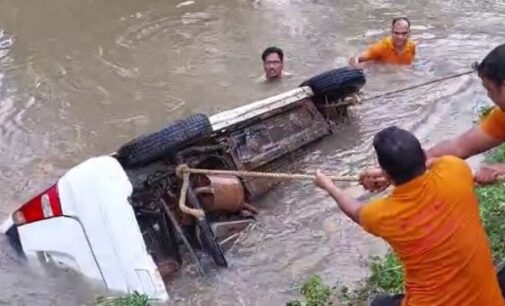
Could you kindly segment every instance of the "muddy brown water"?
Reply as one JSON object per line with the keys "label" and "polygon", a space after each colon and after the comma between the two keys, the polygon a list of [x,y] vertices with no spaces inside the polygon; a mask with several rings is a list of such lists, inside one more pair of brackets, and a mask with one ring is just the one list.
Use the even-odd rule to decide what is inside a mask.
{"label": "muddy brown water", "polygon": [[[345,65],[348,57],[384,35],[393,16],[406,15],[411,17],[413,36],[418,45],[418,59],[412,67],[375,67],[367,70],[368,81],[363,93],[371,95],[467,70],[472,61],[480,59],[505,36],[503,21],[505,6],[499,1],[411,1],[249,0],[202,1],[66,0],[24,1],[2,0],[0,4],[0,134],[0,158],[1,217],[60,176],[69,168],[90,156],[112,152],[126,141],[141,134],[156,130],[172,120],[197,112],[211,114],[291,89],[308,77],[328,69]],[[227,254],[229,269],[210,268],[207,277],[196,277],[191,266],[187,266],[168,285],[172,305],[283,305],[297,295],[297,288],[308,275],[319,274],[330,283],[352,284],[367,275],[367,257],[384,252],[383,242],[366,234],[342,215],[331,200],[309,182],[291,182],[269,194],[259,205],[262,210],[257,222]],[[394,123],[412,131],[428,144],[468,128],[472,123],[475,105],[488,102],[475,74],[442,83],[368,102],[353,109],[351,119],[332,137],[316,144],[300,161],[300,169],[321,168],[343,174],[356,174],[365,166],[375,164],[370,144],[373,133]],[[3,237],[0,241],[0,305],[88,305],[98,292],[76,277],[65,275],[44,276],[40,271],[21,266]],[[261,74],[260,53],[267,45],[280,45],[286,51],[286,69],[295,75],[279,84],[269,85],[255,82]]]}

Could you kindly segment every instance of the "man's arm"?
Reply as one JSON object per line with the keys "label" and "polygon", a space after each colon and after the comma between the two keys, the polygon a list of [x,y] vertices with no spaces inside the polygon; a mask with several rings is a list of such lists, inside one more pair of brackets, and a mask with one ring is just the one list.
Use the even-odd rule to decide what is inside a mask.
{"label": "man's arm", "polygon": [[475,126],[466,132],[454,138],[440,142],[425,152],[428,159],[445,155],[453,155],[462,159],[466,159],[472,156],[486,151],[497,146],[503,142],[484,133],[479,126]]}
{"label": "man's arm", "polygon": [[[458,137],[448,140],[442,142],[429,149],[426,153],[429,159],[444,155],[453,155],[465,159],[477,154],[487,151],[501,144],[503,141],[486,134],[478,125]],[[475,173],[474,178],[475,182],[481,184],[486,184],[493,183],[505,174],[505,163],[496,163],[491,165],[484,165]]]}
{"label": "man's arm", "polygon": [[372,60],[368,57],[367,56],[365,52],[360,54],[359,54],[350,58],[349,61],[349,65],[353,67],[356,67],[361,68],[362,66],[361,64],[370,60]]}
{"label": "man's arm", "polygon": [[359,217],[361,209],[364,204],[347,195],[340,189],[334,186],[333,188],[329,188],[327,191],[330,195],[336,202],[342,211],[351,219],[360,225],[360,221]]}
{"label": "man's arm", "polygon": [[349,60],[349,64],[352,66],[358,67],[362,67],[362,64],[369,61],[376,60],[380,60],[381,56],[386,53],[388,52],[388,47],[382,42],[384,41],[379,41],[370,46],[368,49],[361,53],[353,57]]}
{"label": "man's arm", "polygon": [[349,60],[354,63],[359,64],[363,62],[371,60],[366,56],[366,53],[362,53],[354,56]]}
{"label": "man's arm", "polygon": [[[462,159],[466,159],[472,156],[486,151],[500,145],[502,141],[487,134],[477,125],[466,132],[453,138],[438,143],[426,151],[428,169],[436,158],[446,155],[452,155]],[[390,184],[380,169],[370,169],[363,172],[360,176],[360,182],[366,190],[377,192],[385,190]],[[476,182],[481,183],[487,183],[494,182],[497,178],[505,173],[505,164],[496,164],[491,167],[486,167],[476,173],[475,178]]]}
{"label": "man's arm", "polygon": [[318,170],[316,173],[316,177],[315,182],[317,186],[327,191],[330,195],[336,202],[342,211],[351,219],[360,225],[359,217],[361,209],[364,205],[364,204],[354,199],[346,194],[340,189],[334,185],[333,181],[327,176]]}

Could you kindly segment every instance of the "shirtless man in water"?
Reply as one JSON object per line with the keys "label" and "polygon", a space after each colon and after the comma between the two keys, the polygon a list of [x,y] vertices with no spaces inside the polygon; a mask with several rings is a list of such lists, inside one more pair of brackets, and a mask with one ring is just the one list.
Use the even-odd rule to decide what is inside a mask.
{"label": "shirtless man in water", "polygon": [[366,62],[373,61],[381,63],[404,65],[408,65],[412,63],[415,57],[416,51],[416,45],[410,38],[410,21],[405,17],[393,18],[390,36],[384,38],[370,47],[363,53],[351,58],[348,65],[361,68],[361,66]]}

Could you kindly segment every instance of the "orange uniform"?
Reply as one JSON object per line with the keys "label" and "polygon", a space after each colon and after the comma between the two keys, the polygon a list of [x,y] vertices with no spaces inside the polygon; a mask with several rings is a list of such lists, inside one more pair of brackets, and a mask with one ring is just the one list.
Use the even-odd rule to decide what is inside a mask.
{"label": "orange uniform", "polygon": [[505,142],[505,112],[498,107],[494,107],[493,109],[483,121],[481,122],[480,127],[485,133],[497,139],[504,140]]}
{"label": "orange uniform", "polygon": [[364,57],[368,60],[374,60],[380,62],[392,64],[396,64],[407,65],[412,63],[415,57],[416,51],[416,47],[414,42],[409,39],[402,53],[398,53],[394,47],[392,37],[388,36],[370,47],[366,51]]}
{"label": "orange uniform", "polygon": [[391,246],[402,261],[405,271],[405,277],[403,306],[461,306],[465,305],[488,306],[505,306],[493,264],[491,251],[487,236],[480,220],[478,199],[474,196],[473,176],[470,168],[463,160],[450,156],[445,156],[438,159],[423,175],[395,188],[390,196],[373,202],[363,207],[360,213],[360,222],[365,230],[386,240]]}

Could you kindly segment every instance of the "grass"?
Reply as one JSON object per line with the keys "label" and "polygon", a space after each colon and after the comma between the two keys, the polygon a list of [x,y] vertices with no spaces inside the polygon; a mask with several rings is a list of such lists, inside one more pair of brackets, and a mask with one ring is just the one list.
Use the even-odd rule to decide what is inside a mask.
{"label": "grass", "polygon": [[304,296],[304,300],[296,300],[288,303],[287,306],[315,306],[328,305],[326,306],[334,305],[334,299],[335,295],[334,290],[336,289],[330,287],[323,283],[322,279],[317,275],[312,277],[307,281],[303,285],[300,290],[300,293]]}
{"label": "grass", "polygon": [[[338,289],[324,284],[318,276],[311,277],[302,287],[301,292],[301,299],[290,302],[287,306],[330,306],[334,305],[351,306],[364,305],[373,295],[385,293],[393,294],[402,292],[404,279],[403,266],[393,252],[389,251],[384,257],[372,257],[370,264],[371,273],[369,277],[357,285],[355,289],[351,290],[347,287],[343,286]],[[496,263],[505,258],[505,182],[500,182],[496,184],[476,187],[476,194],[480,202],[480,215],[491,245],[493,257]],[[487,154],[484,160],[485,163],[505,162],[505,145],[501,145]],[[479,119],[481,120],[489,113],[490,107],[485,107],[479,110]]]}
{"label": "grass", "polygon": [[[505,215],[505,182],[499,182],[492,185],[480,186],[475,189],[480,202],[480,213],[482,221],[491,244],[492,251],[495,262],[505,259],[505,222],[503,222]],[[484,163],[501,163],[505,162],[505,145],[502,145],[492,150],[485,156]],[[492,108],[492,106],[480,108],[479,115],[479,119],[481,120],[487,116]]]}
{"label": "grass", "polygon": [[[370,266],[371,273],[369,277],[360,283],[352,290],[345,286],[343,286],[336,292],[336,296],[339,301],[339,305],[348,306],[365,305],[368,300],[372,297],[379,294],[394,294],[403,292],[404,273],[402,264],[394,253],[389,250],[386,255],[383,257],[376,256],[371,259]],[[327,306],[322,304],[318,306]]]}
{"label": "grass", "polygon": [[137,291],[131,294],[123,297],[102,297],[98,299],[94,306],[148,306],[150,305],[148,301],[148,296],[143,294],[139,294]]}
{"label": "grass", "polygon": [[343,306],[351,306],[366,305],[369,298],[377,294],[390,293],[401,293],[403,290],[403,267],[401,263],[398,259],[392,252],[388,252],[384,257],[373,257],[370,264],[371,274],[368,278],[360,283],[352,290],[346,286],[332,287],[324,283],[320,277],[316,275],[308,279],[303,285],[300,290],[301,298],[290,302],[285,306],[332,306],[336,305]]}

